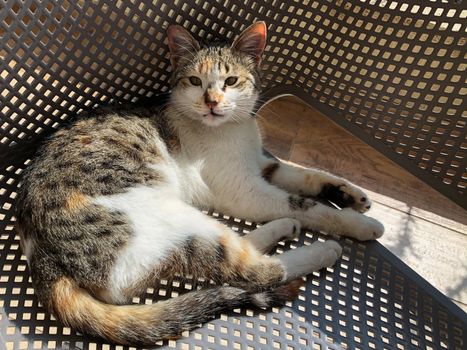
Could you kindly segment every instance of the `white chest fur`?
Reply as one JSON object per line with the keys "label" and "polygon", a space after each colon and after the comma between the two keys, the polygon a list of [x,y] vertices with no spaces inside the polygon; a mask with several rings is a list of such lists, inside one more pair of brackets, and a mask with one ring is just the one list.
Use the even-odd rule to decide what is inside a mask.
{"label": "white chest fur", "polygon": [[[216,201],[219,197],[232,195],[243,187],[249,176],[254,176],[260,173],[259,160],[262,151],[260,134],[255,120],[252,118],[239,124],[229,123],[215,128],[207,127],[198,123],[187,120],[181,121],[179,126],[181,131],[182,153],[175,159],[182,169],[196,168],[196,172],[186,171],[185,181],[198,183],[199,178],[205,183],[211,194],[209,201]],[[203,198],[205,204],[207,198]],[[195,204],[201,204],[198,200]]]}

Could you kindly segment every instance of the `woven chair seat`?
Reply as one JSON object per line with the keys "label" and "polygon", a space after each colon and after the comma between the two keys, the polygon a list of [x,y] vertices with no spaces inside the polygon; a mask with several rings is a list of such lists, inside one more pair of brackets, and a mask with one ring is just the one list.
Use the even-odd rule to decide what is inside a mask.
{"label": "woven chair seat", "polygon": [[[164,32],[169,24],[180,23],[198,38],[231,38],[255,20],[266,20],[269,36],[263,63],[263,102],[284,94],[296,95],[346,129],[460,205],[466,208],[465,147],[465,89],[466,2],[456,1],[442,2],[412,1],[406,2],[362,0],[346,1],[203,1],[135,1],[68,1],[5,0],[0,5],[0,349],[127,349],[79,334],[59,323],[38,305],[25,259],[20,250],[18,237],[13,229],[15,201],[21,174],[30,162],[42,140],[74,117],[98,104],[150,101],[167,92],[170,66]],[[220,316],[175,340],[161,343],[161,348],[200,349],[467,349],[467,322],[465,313],[377,242],[362,243],[342,238],[343,256],[335,266],[309,275],[298,299],[283,307],[266,310],[239,309]],[[200,281],[174,280],[148,292],[134,303],[151,303],[199,287]],[[280,244],[276,250],[283,251],[327,237],[304,231],[296,241]],[[210,212],[243,234],[256,225]]]}

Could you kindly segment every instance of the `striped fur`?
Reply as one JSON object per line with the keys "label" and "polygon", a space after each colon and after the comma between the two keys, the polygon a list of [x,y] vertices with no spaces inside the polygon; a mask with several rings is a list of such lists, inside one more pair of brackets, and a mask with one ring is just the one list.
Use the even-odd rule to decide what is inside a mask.
{"label": "striped fur", "polygon": [[302,280],[295,280],[285,285],[261,292],[253,293],[236,287],[214,287],[195,292],[188,293],[184,295],[148,306],[138,305],[117,306],[104,303],[97,300],[68,277],[61,277],[52,284],[46,297],[49,301],[46,305],[64,324],[92,335],[105,338],[115,343],[137,346],[151,346],[161,339],[175,339],[181,336],[182,332],[210,319],[223,311],[247,305],[264,308],[285,302],[296,297],[302,284]]}

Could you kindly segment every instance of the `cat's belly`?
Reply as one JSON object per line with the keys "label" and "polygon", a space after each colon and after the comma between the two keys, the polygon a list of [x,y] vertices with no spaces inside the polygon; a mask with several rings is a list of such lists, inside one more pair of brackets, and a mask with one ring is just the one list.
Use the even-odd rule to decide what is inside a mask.
{"label": "cat's belly", "polygon": [[206,225],[206,216],[177,197],[172,189],[165,187],[156,188],[143,186],[137,186],[122,194],[109,196],[97,197],[94,202],[111,210],[123,212],[131,223],[133,231],[131,239],[119,253],[109,277],[109,290],[105,293],[107,301],[117,303],[126,301],[123,291],[130,288],[139,281],[152,274],[170,253],[188,239],[194,235],[205,238],[217,240],[219,231],[214,219],[211,226]]}

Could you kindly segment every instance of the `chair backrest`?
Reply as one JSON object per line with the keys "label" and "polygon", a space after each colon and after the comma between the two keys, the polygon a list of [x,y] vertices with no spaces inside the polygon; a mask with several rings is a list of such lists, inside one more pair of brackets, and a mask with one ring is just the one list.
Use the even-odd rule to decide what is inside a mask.
{"label": "chair backrest", "polygon": [[433,2],[421,1],[399,2],[387,0],[338,1],[208,1],[135,1],[66,0],[62,1],[8,1],[0,3],[0,166],[27,156],[26,148],[35,149],[40,139],[58,127],[70,116],[94,105],[115,101],[133,101],[167,91],[170,68],[164,31],[170,23],[181,23],[198,38],[221,37],[231,38],[255,20],[264,20],[268,23],[269,41],[265,55],[263,85],[266,98],[285,93],[295,94],[325,113],[335,121],[455,201],[466,206],[465,189],[467,183],[465,166],[466,148],[465,84],[466,2],[457,1]]}

